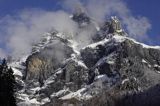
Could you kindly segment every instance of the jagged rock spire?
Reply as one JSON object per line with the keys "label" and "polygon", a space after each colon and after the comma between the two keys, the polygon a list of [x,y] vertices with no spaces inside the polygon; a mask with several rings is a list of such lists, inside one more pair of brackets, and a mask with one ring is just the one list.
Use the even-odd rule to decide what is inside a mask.
{"label": "jagged rock spire", "polygon": [[77,9],[77,10],[73,15],[72,19],[77,22],[78,22],[78,24],[82,27],[88,25],[90,23],[90,19],[84,11],[80,9]]}
{"label": "jagged rock spire", "polygon": [[123,31],[122,28],[121,24],[119,20],[116,16],[112,16],[111,19],[111,26],[113,29],[113,31],[118,33]]}

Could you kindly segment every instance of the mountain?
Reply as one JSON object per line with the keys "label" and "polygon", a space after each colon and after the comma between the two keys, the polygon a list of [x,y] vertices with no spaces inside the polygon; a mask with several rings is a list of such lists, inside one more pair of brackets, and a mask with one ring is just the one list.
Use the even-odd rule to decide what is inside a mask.
{"label": "mountain", "polygon": [[89,106],[129,106],[127,105],[136,106],[143,106],[145,103],[145,106],[159,106],[160,104],[158,100],[160,97],[159,91],[160,75],[160,46],[149,46],[139,42],[129,37],[122,27],[120,22],[117,17],[112,17],[104,23],[98,27],[94,22],[94,20],[89,17],[84,13],[80,14],[75,14],[71,17],[74,21],[78,23],[80,29],[84,29],[88,27],[92,27],[96,32],[92,37],[91,35],[92,42],[80,49],[77,48],[79,44],[71,38],[66,38],[64,33],[56,31],[55,30],[51,32],[45,34],[41,41],[33,46],[32,53],[27,56],[25,56],[18,60],[14,61],[9,64],[12,68],[14,70],[14,74],[16,78],[16,82],[17,92],[16,91],[17,105],[20,106]]}

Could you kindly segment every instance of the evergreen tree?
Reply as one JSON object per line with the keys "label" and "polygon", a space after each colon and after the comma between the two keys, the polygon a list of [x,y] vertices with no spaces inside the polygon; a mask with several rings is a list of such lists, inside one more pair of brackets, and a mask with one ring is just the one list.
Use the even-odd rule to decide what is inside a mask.
{"label": "evergreen tree", "polygon": [[15,79],[13,74],[13,70],[10,68],[8,68],[7,63],[5,59],[3,59],[2,64],[0,66],[0,106],[16,106],[16,103],[14,95],[15,87],[14,88],[15,83]]}

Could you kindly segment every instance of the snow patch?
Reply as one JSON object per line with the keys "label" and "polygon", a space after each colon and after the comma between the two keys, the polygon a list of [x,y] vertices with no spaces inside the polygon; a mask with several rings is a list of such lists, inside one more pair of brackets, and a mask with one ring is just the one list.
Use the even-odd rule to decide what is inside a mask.
{"label": "snow patch", "polygon": [[108,42],[112,40],[114,40],[116,42],[123,42],[128,39],[129,40],[133,41],[134,43],[139,44],[143,46],[143,48],[147,48],[160,49],[160,46],[150,46],[139,42],[131,38],[124,36],[116,34],[112,34],[112,36],[111,34],[112,38],[106,39],[106,38],[100,41],[89,45],[81,49],[84,49],[88,47],[90,48],[94,48],[99,45],[103,45]]}
{"label": "snow patch", "polygon": [[137,44],[139,44],[143,46],[143,48],[149,48],[156,49],[160,49],[160,46],[153,46],[147,45],[143,43],[141,43],[137,41],[134,39],[127,37],[125,38],[129,40],[130,40]]}
{"label": "snow patch", "polygon": [[146,60],[142,59],[143,64],[144,63],[148,63]]}
{"label": "snow patch", "polygon": [[84,92],[88,89],[86,88],[81,88],[81,89],[75,92],[72,92],[67,95],[64,96],[59,99],[66,100],[68,100],[74,98],[78,99],[79,100],[86,100],[91,98],[92,96],[89,94],[88,94]]}
{"label": "snow patch", "polygon": [[122,42],[126,40],[127,39],[132,41],[137,44],[139,44],[143,46],[143,48],[147,48],[160,49],[160,46],[150,46],[143,43],[141,43],[132,38],[131,38],[124,36],[123,36],[116,34],[117,35],[113,35],[113,38],[118,42]]}
{"label": "snow patch", "polygon": [[95,67],[99,66],[104,63],[107,63],[113,65],[115,62],[114,58],[113,60],[114,55],[112,54],[106,57],[101,58],[96,64]]}
{"label": "snow patch", "polygon": [[160,68],[160,66],[156,64],[153,66],[156,67]]}
{"label": "snow patch", "polygon": [[78,65],[79,65],[87,69],[89,68],[84,64],[85,63],[81,61],[77,61]]}
{"label": "snow patch", "polygon": [[160,74],[160,71],[155,71],[159,74]]}
{"label": "snow patch", "polygon": [[117,80],[118,78],[119,80],[119,76],[120,75],[116,74],[112,77],[109,77],[105,74],[101,75],[99,75],[95,77],[93,84],[96,88],[100,88],[100,89],[104,88],[108,88],[107,89],[114,85],[114,84]]}
{"label": "snow patch", "polygon": [[43,104],[47,103],[51,101],[49,98],[45,98],[41,100],[42,105]]}
{"label": "snow patch", "polygon": [[113,34],[113,39],[117,42],[123,42],[127,39],[126,38],[125,36],[120,36],[122,35],[115,34],[114,36]]}
{"label": "snow patch", "polygon": [[42,88],[38,87],[34,87],[36,88],[29,89],[35,92],[36,91],[38,91]]}
{"label": "snow patch", "polygon": [[121,84],[123,84],[128,81],[129,81],[128,77],[127,79],[124,79]]}
{"label": "snow patch", "polygon": [[23,56],[21,59],[17,60],[14,62],[9,63],[8,66],[12,68],[13,70],[13,74],[21,77],[23,76],[22,71],[26,68],[24,64],[27,58],[28,58],[28,54],[27,56]]}
{"label": "snow patch", "polygon": [[77,55],[81,54],[80,53],[78,49],[78,43],[76,41],[72,40],[67,40],[71,43],[70,46]]}
{"label": "snow patch", "polygon": [[160,66],[156,64],[155,63],[154,68],[155,68],[159,69],[155,71],[159,74],[160,74]]}
{"label": "snow patch", "polygon": [[20,94],[19,97],[16,98],[20,98],[18,99],[22,100],[25,102],[21,102],[16,105],[20,106],[31,105],[37,105],[38,106],[42,104],[35,99],[37,98],[29,99],[29,96],[25,94]]}
{"label": "snow patch", "polygon": [[59,90],[58,92],[51,94],[51,97],[58,97],[68,92],[70,92],[69,89],[62,89],[64,90]]}
{"label": "snow patch", "polygon": [[61,74],[63,72],[61,68],[60,70],[59,70],[54,74]]}
{"label": "snow patch", "polygon": [[103,45],[109,41],[110,40],[105,38],[104,40],[91,44],[83,48],[82,49],[82,50],[86,48],[95,48],[99,45]]}
{"label": "snow patch", "polygon": [[22,77],[23,75],[21,71],[13,67],[12,68],[14,73],[12,74],[15,75]]}
{"label": "snow patch", "polygon": [[104,74],[102,75],[100,75],[96,76],[94,80],[96,81],[97,80],[101,80],[102,82],[107,81],[110,79]]}
{"label": "snow patch", "polygon": [[26,101],[32,104],[38,104],[36,105],[40,104],[39,105],[42,103],[38,102],[35,98],[33,99]]}

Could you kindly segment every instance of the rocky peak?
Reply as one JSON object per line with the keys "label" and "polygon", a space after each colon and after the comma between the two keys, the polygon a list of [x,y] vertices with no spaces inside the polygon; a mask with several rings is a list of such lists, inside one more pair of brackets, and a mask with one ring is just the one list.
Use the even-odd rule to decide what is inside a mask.
{"label": "rocky peak", "polygon": [[102,24],[101,24],[99,29],[95,35],[94,35],[92,39],[94,40],[92,41],[98,42],[96,41],[100,41],[106,38],[112,38],[112,35],[114,35],[118,34],[120,36],[127,36],[127,34],[123,28],[122,27],[120,20],[117,18],[119,17],[113,16],[108,20],[107,20]]}
{"label": "rocky peak", "polygon": [[75,14],[74,12],[72,19],[78,23],[80,27],[87,26],[89,23],[90,25],[90,19],[87,15],[86,13],[82,12],[76,12]]}
{"label": "rocky peak", "polygon": [[111,19],[111,26],[113,30],[114,31],[109,33],[119,33],[123,31],[120,20],[115,16],[112,16]]}

